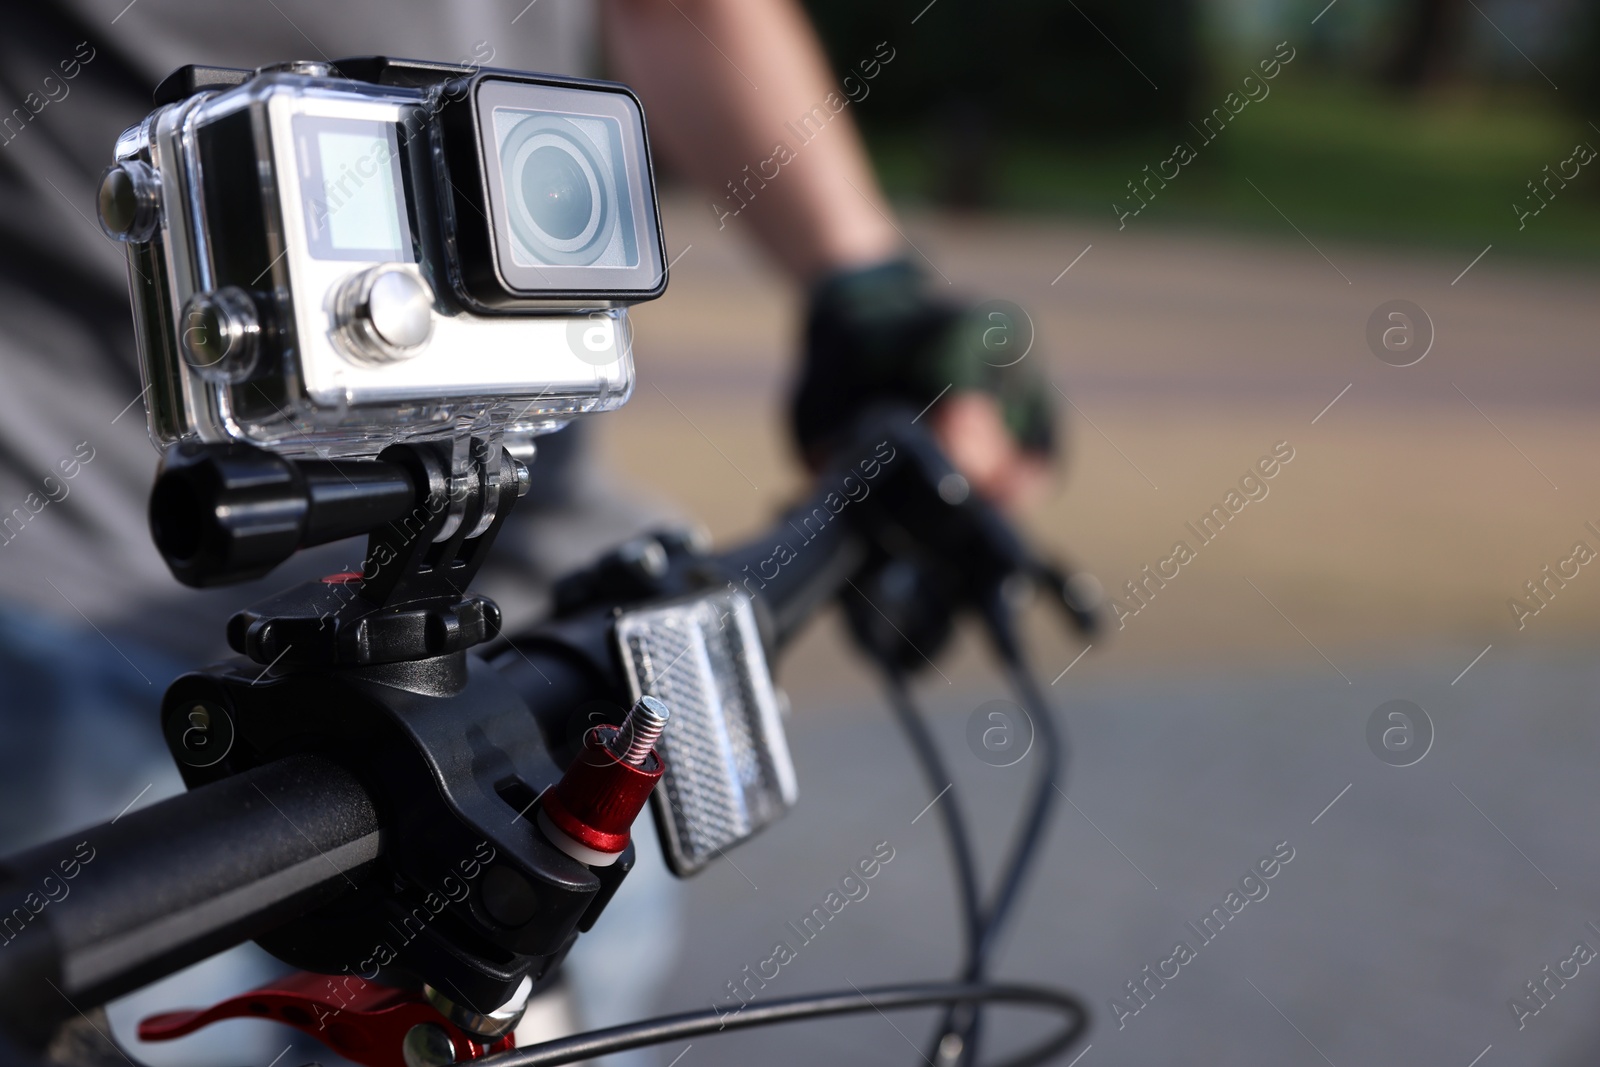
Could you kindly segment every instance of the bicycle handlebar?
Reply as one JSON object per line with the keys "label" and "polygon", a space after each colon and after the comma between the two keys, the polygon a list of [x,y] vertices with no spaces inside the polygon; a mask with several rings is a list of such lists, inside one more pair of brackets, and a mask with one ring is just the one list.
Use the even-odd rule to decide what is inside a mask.
{"label": "bicycle handlebar", "polygon": [[382,853],[379,813],[364,787],[344,767],[317,756],[293,756],[182,794],[8,859],[0,867],[0,925],[6,942],[0,948],[0,1016],[5,1030],[22,1038],[45,1039],[61,1020],[260,934],[339,895]]}

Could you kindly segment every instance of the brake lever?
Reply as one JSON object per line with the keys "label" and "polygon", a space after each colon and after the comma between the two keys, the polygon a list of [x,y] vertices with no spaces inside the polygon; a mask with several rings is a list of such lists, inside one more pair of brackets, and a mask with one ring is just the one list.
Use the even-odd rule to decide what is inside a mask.
{"label": "brake lever", "polygon": [[906,453],[898,481],[875,506],[864,509],[863,530],[879,547],[874,568],[892,567],[912,545],[921,559],[903,567],[912,577],[897,584],[939,585],[939,595],[908,590],[903,597],[911,621],[926,623],[926,613],[942,597],[952,601],[948,607],[982,605],[991,587],[1008,585],[1019,578],[1046,589],[1076,635],[1087,640],[1104,632],[1104,589],[1092,574],[1045,557],[1029,546],[999,509],[973,491],[929,433],[905,408],[895,406],[870,409],[858,423],[855,452],[874,439],[884,438]]}
{"label": "brake lever", "polygon": [[384,986],[349,973],[337,976],[293,971],[251,991],[226,999],[205,1010],[180,1010],[150,1016],[138,1023],[139,1040],[149,1042],[174,1040],[221,1021],[236,1018],[266,1019],[290,1026],[315,1039],[343,1057],[369,1067],[414,1067],[418,1064],[464,1062],[515,1048],[514,1021],[472,1015],[473,1020],[500,1030],[492,1035],[466,1030],[421,991]]}
{"label": "brake lever", "polygon": [[1054,604],[1060,609],[1075,632],[1084,640],[1090,640],[1102,634],[1105,621],[1104,585],[1092,573],[1071,568],[1063,563],[1040,559],[1036,563],[1032,577],[1051,592]]}

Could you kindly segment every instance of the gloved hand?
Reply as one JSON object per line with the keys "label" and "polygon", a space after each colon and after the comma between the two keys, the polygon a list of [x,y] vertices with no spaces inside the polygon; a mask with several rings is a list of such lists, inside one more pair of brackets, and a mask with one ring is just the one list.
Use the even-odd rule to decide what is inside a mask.
{"label": "gloved hand", "polygon": [[874,403],[901,400],[921,409],[938,398],[938,402],[924,417],[951,460],[978,492],[1003,506],[1019,506],[1043,490],[1054,436],[1053,406],[1038,354],[1024,355],[1031,330],[1008,313],[969,306],[937,295],[922,272],[908,261],[900,260],[828,276],[813,291],[805,332],[803,364],[792,408],[793,428],[804,456],[815,465],[852,425],[857,414]]}

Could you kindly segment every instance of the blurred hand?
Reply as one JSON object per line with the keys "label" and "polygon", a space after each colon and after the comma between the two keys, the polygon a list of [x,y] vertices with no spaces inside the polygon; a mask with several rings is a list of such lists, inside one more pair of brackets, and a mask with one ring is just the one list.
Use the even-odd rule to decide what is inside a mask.
{"label": "blurred hand", "polygon": [[1054,430],[1053,404],[1037,359],[1028,362],[1031,328],[1015,321],[1021,312],[978,311],[937,294],[920,272],[904,259],[839,273],[824,280],[814,291],[807,321],[801,373],[793,405],[793,426],[804,457],[815,467],[852,431],[859,413],[876,404],[898,401],[927,412],[923,417],[947,455],[978,493],[1010,511],[1036,503],[1047,487]]}
{"label": "blurred hand", "polygon": [[1038,452],[1025,451],[1008,430],[998,400],[988,393],[966,391],[944,397],[927,415],[934,436],[950,461],[968,480],[974,490],[1006,511],[1017,513],[1026,511],[1041,502],[1049,485],[1051,469],[1049,457]]}

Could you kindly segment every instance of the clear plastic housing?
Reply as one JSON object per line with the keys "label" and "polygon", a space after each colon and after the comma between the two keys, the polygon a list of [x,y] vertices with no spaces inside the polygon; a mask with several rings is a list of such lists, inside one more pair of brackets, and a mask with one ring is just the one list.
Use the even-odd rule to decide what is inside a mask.
{"label": "clear plastic housing", "polygon": [[[151,239],[129,245],[130,277],[152,439],[162,447],[183,439],[239,440],[289,455],[369,456],[396,442],[478,435],[520,437],[554,430],[579,414],[612,410],[628,400],[634,384],[630,329],[625,308],[560,304],[508,314],[478,314],[465,307],[452,277],[453,221],[443,187],[467,177],[447,174],[436,150],[438,97],[425,91],[285,73],[263,73],[228,91],[199,95],[161,108],[119,140],[117,159],[147,162],[160,179],[160,224]],[[423,345],[392,348],[367,344],[386,322],[403,321],[415,332],[421,304],[397,312],[364,295],[403,290],[427,305],[427,337]],[[360,276],[377,268],[405,274],[407,286],[359,287]],[[215,305],[232,314],[228,345],[195,332],[216,329]],[[648,166],[626,176],[654,209]]]}

